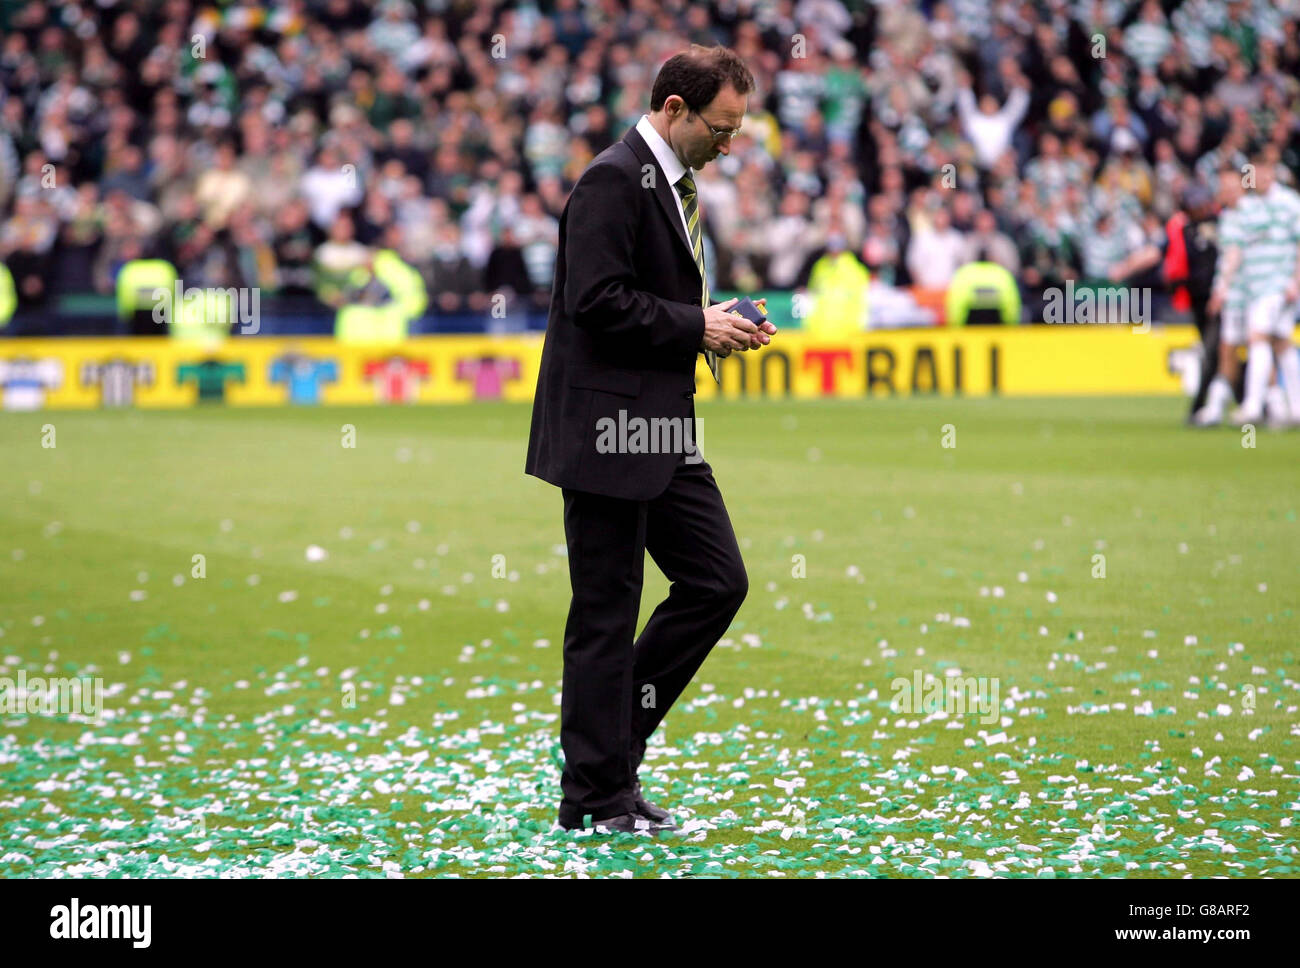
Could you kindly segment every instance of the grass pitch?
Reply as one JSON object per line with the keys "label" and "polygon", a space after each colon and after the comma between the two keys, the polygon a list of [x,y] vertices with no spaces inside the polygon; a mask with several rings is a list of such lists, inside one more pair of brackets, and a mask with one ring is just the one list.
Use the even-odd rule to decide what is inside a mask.
{"label": "grass pitch", "polygon": [[[649,797],[673,809],[684,832],[662,839],[577,836],[552,829],[559,795],[559,677],[568,589],[559,491],[522,474],[529,408],[518,405],[0,414],[0,675],[102,677],[106,688],[103,726],[70,716],[0,712],[0,876],[537,875],[692,876],[1296,876],[1300,801],[1296,666],[1300,435],[1260,431],[1252,449],[1235,430],[1188,432],[1177,400],[903,399],[702,404],[703,443],[742,543],[752,590],[736,621],[652,742],[642,776]],[[897,679],[973,677],[999,692],[996,722],[973,710],[891,709]],[[667,585],[649,561],[642,623]],[[41,447],[43,425],[54,424],[56,447]]]}

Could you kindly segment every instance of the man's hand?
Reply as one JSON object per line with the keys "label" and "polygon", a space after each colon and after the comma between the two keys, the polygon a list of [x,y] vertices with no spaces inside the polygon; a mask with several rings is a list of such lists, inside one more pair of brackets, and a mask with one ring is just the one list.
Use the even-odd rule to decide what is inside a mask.
{"label": "man's hand", "polygon": [[751,342],[759,337],[759,331],[755,324],[740,316],[734,315],[727,310],[740,300],[733,298],[723,302],[704,308],[705,328],[703,340],[703,348],[714,351],[720,357],[728,357],[733,350],[745,351],[751,348]]}

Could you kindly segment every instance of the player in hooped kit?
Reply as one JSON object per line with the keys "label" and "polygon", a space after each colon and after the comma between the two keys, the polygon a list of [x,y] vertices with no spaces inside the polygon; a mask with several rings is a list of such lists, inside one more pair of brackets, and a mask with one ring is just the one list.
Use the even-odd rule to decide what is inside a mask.
{"label": "player in hooped kit", "polygon": [[1234,390],[1241,375],[1237,349],[1245,344],[1245,315],[1247,298],[1242,275],[1237,271],[1242,257],[1241,207],[1245,196],[1240,172],[1229,166],[1219,172],[1219,199],[1220,209],[1216,228],[1218,254],[1208,311],[1210,315],[1219,317],[1218,373],[1209,386],[1205,405],[1193,416],[1193,422],[1199,426],[1213,426],[1222,422],[1228,405],[1234,398]]}
{"label": "player in hooped kit", "polygon": [[1230,418],[1238,426],[1263,420],[1266,397],[1276,364],[1285,397],[1286,415],[1277,417],[1273,422],[1300,426],[1300,355],[1291,341],[1295,326],[1295,307],[1300,295],[1300,209],[1291,193],[1276,190],[1274,165],[1262,160],[1255,165],[1255,189],[1240,200],[1232,230],[1232,244],[1227,247],[1223,268],[1224,284],[1230,286],[1238,274],[1246,296],[1245,324],[1249,343],[1247,363],[1245,400]]}

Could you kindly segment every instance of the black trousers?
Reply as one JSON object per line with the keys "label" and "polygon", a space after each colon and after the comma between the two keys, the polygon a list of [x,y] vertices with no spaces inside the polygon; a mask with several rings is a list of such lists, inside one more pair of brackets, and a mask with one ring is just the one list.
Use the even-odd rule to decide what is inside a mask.
{"label": "black trousers", "polygon": [[1191,299],[1195,323],[1200,335],[1203,355],[1200,381],[1189,411],[1189,417],[1193,416],[1205,405],[1209,387],[1218,371],[1221,317],[1217,315],[1211,316],[1207,310],[1208,293],[1203,295],[1193,294]]}
{"label": "black trousers", "polygon": [[[1200,335],[1203,355],[1200,382],[1187,416],[1192,417],[1206,404],[1209,387],[1218,374],[1222,318],[1221,314],[1210,315],[1207,308],[1209,292],[1200,295],[1192,294],[1192,306],[1195,323]],[[1244,366],[1240,371],[1232,388],[1237,403],[1244,402]]]}
{"label": "black trousers", "polygon": [[[628,501],[564,488],[564,516],[572,594],[564,638],[560,740],[565,754],[559,822],[567,828],[629,812],[634,808],[632,788],[649,738],[727,628],[747,594],[748,580],[730,520],[708,462],[688,463],[683,456],[666,491],[651,501]],[[639,637],[635,637],[642,591],[644,557],[646,550],[671,583],[668,597],[657,606]]]}

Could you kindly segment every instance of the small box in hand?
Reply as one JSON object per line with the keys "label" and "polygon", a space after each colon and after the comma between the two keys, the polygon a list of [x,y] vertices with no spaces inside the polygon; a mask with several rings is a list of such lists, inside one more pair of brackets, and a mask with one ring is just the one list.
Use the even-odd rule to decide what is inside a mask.
{"label": "small box in hand", "polygon": [[753,302],[749,297],[740,300],[727,311],[731,313],[742,316],[759,326],[768,320],[763,307]]}

